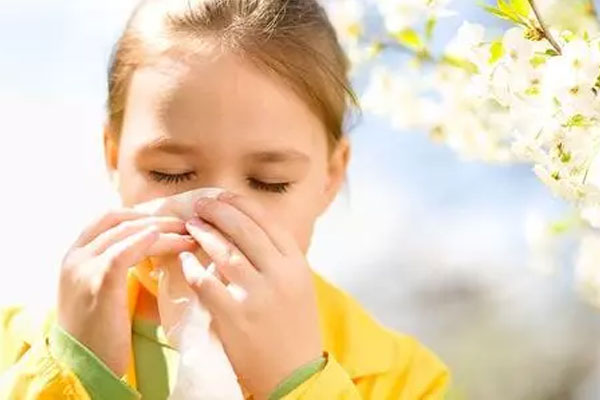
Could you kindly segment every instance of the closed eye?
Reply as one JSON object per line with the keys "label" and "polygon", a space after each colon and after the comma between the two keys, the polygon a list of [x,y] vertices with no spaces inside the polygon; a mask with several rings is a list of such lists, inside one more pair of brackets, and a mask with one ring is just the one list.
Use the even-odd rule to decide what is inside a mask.
{"label": "closed eye", "polygon": [[149,173],[151,178],[155,181],[161,183],[172,184],[176,184],[187,181],[192,180],[195,174],[194,172],[189,172],[178,174],[168,174],[156,171],[150,171]]}
{"label": "closed eye", "polygon": [[292,182],[269,183],[258,180],[254,178],[248,178],[248,183],[249,181],[250,186],[258,190],[277,193],[286,193],[289,188]]}
{"label": "closed eye", "polygon": [[[149,174],[152,180],[161,183],[174,185],[192,180],[195,176],[195,172],[188,172],[177,174],[168,174],[157,171],[150,171]],[[293,183],[289,182],[269,183],[250,177],[247,179],[249,186],[256,190],[274,193],[285,193]]]}

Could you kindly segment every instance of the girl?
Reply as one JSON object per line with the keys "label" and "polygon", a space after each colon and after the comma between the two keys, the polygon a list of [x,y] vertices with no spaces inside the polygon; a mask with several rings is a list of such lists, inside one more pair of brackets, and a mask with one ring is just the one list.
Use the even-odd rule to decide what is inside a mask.
{"label": "girl", "polygon": [[[62,262],[57,313],[34,335],[20,309],[5,310],[0,339],[0,396],[4,399],[164,399],[169,395],[174,351],[162,337],[155,297],[141,290],[132,324],[127,310],[126,277],[128,268],[149,256],[180,255],[186,279],[204,306],[211,312],[216,330],[247,397],[258,399],[442,399],[449,373],[433,354],[409,337],[389,331],[372,319],[354,300],[310,270],[305,259],[315,219],[324,212],[342,185],[350,152],[342,121],[355,98],[347,78],[347,62],[325,13],[315,0],[150,0],[141,3],[131,17],[112,57],[108,80],[108,114],[104,134],[106,164],[125,208],[107,213],[84,229]],[[134,204],[204,186],[217,186],[228,190],[217,199],[199,201],[192,220],[147,215],[131,209]],[[248,295],[243,300],[232,299],[222,281],[207,273],[188,254],[199,245],[206,248],[207,234],[231,250],[231,259],[217,262],[218,276],[244,288]],[[135,360],[137,384],[123,380],[132,348]]]}

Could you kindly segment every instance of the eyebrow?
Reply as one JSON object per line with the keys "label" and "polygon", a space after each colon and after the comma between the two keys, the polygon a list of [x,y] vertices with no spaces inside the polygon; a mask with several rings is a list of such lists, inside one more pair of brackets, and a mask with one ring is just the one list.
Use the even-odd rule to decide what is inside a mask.
{"label": "eyebrow", "polygon": [[[262,163],[277,163],[289,161],[300,162],[309,162],[309,157],[305,153],[292,149],[281,149],[279,150],[262,150],[249,153],[244,157],[250,160]],[[140,154],[147,154],[159,152],[175,155],[185,155],[194,154],[196,151],[193,146],[177,142],[170,138],[162,137],[149,142],[140,148]]]}
{"label": "eyebrow", "polygon": [[167,154],[179,155],[190,154],[195,152],[194,147],[186,144],[176,142],[169,138],[161,137],[150,142],[141,147],[140,154],[147,154],[156,152],[169,153]]}
{"label": "eyebrow", "polygon": [[274,163],[290,161],[301,162],[309,162],[309,157],[305,154],[293,149],[284,149],[280,150],[263,150],[251,153],[246,156],[247,158],[258,162],[265,163]]}

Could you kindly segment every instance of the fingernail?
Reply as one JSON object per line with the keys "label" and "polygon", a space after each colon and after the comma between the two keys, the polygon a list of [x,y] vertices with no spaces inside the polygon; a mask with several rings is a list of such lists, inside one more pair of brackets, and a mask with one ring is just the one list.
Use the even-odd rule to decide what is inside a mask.
{"label": "fingernail", "polygon": [[196,284],[202,281],[207,275],[207,273],[193,254],[188,252],[183,252],[179,254],[179,258],[181,262],[184,275],[187,281],[191,284]]}
{"label": "fingernail", "polygon": [[190,225],[194,227],[196,227],[202,229],[206,228],[206,226],[207,224],[199,218],[195,217],[192,218],[186,222],[186,225]]}
{"label": "fingernail", "polygon": [[232,199],[236,196],[234,193],[230,192],[222,192],[222,193],[218,195],[218,199],[221,200],[228,200]]}

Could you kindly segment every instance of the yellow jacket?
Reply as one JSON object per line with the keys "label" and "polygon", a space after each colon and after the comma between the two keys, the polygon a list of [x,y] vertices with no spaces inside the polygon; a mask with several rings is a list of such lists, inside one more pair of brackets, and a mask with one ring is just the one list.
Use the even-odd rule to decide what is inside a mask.
{"label": "yellow jacket", "polygon": [[[321,327],[327,358],[324,368],[305,381],[284,397],[285,400],[310,400],[325,399],[338,400],[379,399],[410,400],[423,399],[432,400],[443,399],[449,379],[448,370],[431,352],[411,337],[390,331],[380,325],[349,295],[327,282],[314,273]],[[2,310],[0,314],[0,399],[23,400],[69,399],[82,400],[91,399],[78,375],[53,351],[51,329],[55,322],[54,312],[48,313],[43,321],[32,319],[23,308],[13,307]]]}

